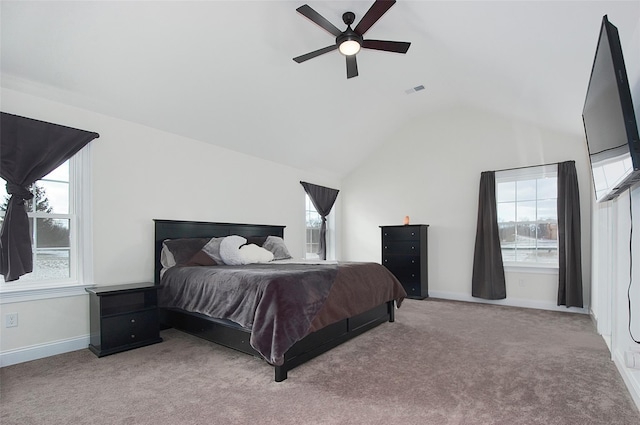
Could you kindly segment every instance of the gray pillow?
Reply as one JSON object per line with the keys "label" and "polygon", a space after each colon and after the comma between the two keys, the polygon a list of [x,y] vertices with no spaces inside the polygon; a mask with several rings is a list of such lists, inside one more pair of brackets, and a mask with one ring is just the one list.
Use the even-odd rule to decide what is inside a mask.
{"label": "gray pillow", "polygon": [[275,236],[268,236],[264,243],[263,243],[262,247],[270,251],[274,254],[274,260],[288,259],[292,258],[282,238]]}
{"label": "gray pillow", "polygon": [[182,238],[178,239],[168,239],[163,242],[163,250],[167,249],[163,254],[161,260],[163,267],[170,267],[176,265],[181,265],[186,263],[211,240],[209,238]]}
{"label": "gray pillow", "polygon": [[220,245],[224,237],[214,237],[201,249],[209,256],[218,264],[225,264],[220,254]]}

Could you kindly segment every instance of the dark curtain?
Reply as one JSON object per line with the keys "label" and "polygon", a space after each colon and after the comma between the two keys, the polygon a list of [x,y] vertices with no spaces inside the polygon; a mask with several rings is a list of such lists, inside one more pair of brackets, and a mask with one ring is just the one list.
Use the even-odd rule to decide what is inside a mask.
{"label": "dark curtain", "polygon": [[479,193],[479,201],[472,281],[472,296],[491,300],[502,299],[506,298],[506,286],[498,228],[495,181],[495,171],[487,171],[481,173]]}
{"label": "dark curtain", "polygon": [[320,259],[326,260],[326,217],[330,212],[338,196],[339,190],[333,189],[300,181],[301,184],[308,195],[315,208],[320,215],[322,220],[320,232],[319,250],[318,252]]}
{"label": "dark curtain", "polygon": [[0,231],[0,274],[4,275],[6,281],[14,281],[23,275],[33,271],[33,262],[29,222],[24,202],[34,197],[28,187],[48,174],[74,155],[93,139],[99,137],[98,133],[89,132],[1,112],[0,126],[0,177],[6,181],[7,192],[10,196],[2,227]]}
{"label": "dark curtain", "polygon": [[557,182],[558,186],[557,201],[558,230],[559,267],[558,305],[566,305],[566,307],[583,307],[582,280],[581,247],[580,204],[577,175],[574,161],[558,163],[558,177]]}

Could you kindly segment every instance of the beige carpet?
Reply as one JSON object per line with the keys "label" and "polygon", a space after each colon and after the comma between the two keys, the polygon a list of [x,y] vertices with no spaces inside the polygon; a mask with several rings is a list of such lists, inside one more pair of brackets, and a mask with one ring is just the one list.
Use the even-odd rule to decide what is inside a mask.
{"label": "beige carpet", "polygon": [[640,415],[612,361],[603,339],[596,334],[590,318],[583,315],[435,300],[408,300],[396,314],[396,323],[386,323],[289,372],[289,379],[281,383],[273,382],[273,369],[262,361],[173,330],[162,331],[163,343],[98,359],[87,349],[0,369],[0,421],[1,425],[26,424],[433,424],[640,424]]}

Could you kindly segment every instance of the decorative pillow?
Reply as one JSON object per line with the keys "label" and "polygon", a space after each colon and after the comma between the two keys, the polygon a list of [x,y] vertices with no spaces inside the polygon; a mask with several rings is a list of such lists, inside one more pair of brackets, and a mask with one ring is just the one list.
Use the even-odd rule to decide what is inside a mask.
{"label": "decorative pillow", "polygon": [[247,240],[243,237],[236,235],[232,235],[224,238],[220,244],[220,255],[225,264],[230,265],[239,265],[257,263],[268,262],[273,260],[273,254],[269,251],[254,244],[250,244],[246,245]]}
{"label": "decorative pillow", "polygon": [[176,264],[175,261],[174,257],[170,250],[167,246],[165,241],[163,241],[161,253],[161,257],[160,261],[163,268],[164,269],[174,266]]}
{"label": "decorative pillow", "polygon": [[272,261],[274,257],[273,253],[265,249],[254,244],[248,244],[240,247],[239,251],[242,258],[245,264],[262,263],[266,263]]}
{"label": "decorative pillow", "polygon": [[247,242],[246,238],[236,235],[226,236],[221,242],[220,245],[220,255],[224,263],[228,265],[239,265],[243,264],[242,259],[239,248]]}
{"label": "decorative pillow", "polygon": [[163,242],[163,249],[161,253],[161,263],[164,268],[171,267],[177,264],[185,264],[210,241],[210,238],[182,238],[178,239],[168,239]]}
{"label": "decorative pillow", "polygon": [[202,251],[214,260],[218,264],[225,264],[220,254],[220,245],[224,237],[213,237],[202,249]]}
{"label": "decorative pillow", "polygon": [[200,250],[187,262],[183,265],[188,266],[214,266],[222,263],[217,262],[203,250]]}
{"label": "decorative pillow", "polygon": [[262,247],[274,254],[274,260],[288,259],[292,258],[282,238],[277,236],[268,236],[264,243],[263,243]]}

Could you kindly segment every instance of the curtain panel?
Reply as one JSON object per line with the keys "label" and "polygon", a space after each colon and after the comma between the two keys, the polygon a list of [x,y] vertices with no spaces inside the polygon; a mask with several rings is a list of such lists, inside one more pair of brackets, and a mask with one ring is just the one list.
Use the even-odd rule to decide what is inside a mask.
{"label": "curtain panel", "polygon": [[495,171],[487,171],[481,173],[479,193],[479,200],[472,280],[472,296],[485,299],[494,300],[506,298],[506,283],[502,258],[498,227],[495,181]]}
{"label": "curtain panel", "polygon": [[50,173],[74,155],[92,140],[100,136],[96,133],[85,131],[2,112],[0,124],[0,177],[6,181],[6,189],[10,197],[0,233],[0,272],[7,282],[17,280],[21,276],[33,271],[32,244],[25,201],[34,198],[28,187]]}
{"label": "curtain panel", "polygon": [[324,187],[301,181],[300,182],[315,208],[320,215],[322,220],[320,232],[319,250],[318,253],[321,260],[326,260],[326,217],[330,212],[338,196],[339,190]]}
{"label": "curtain panel", "polygon": [[569,307],[583,307],[581,248],[580,204],[577,175],[574,161],[567,161],[558,164],[558,177],[557,182],[558,186],[557,201],[558,229],[559,275],[558,298],[557,304]]}

